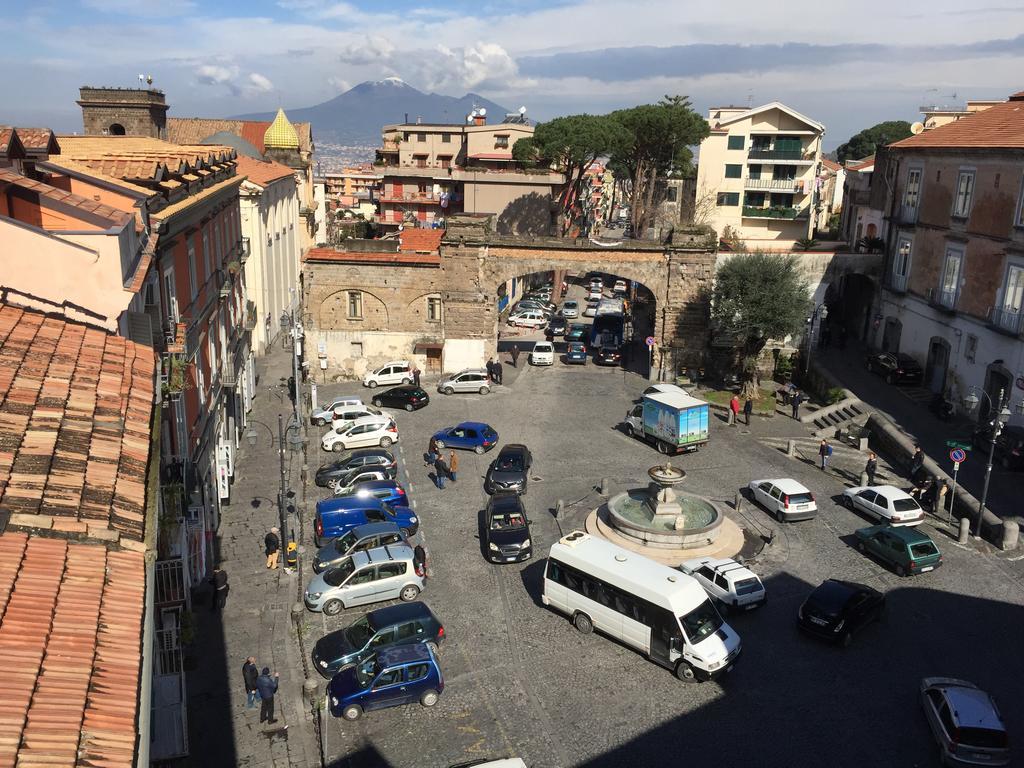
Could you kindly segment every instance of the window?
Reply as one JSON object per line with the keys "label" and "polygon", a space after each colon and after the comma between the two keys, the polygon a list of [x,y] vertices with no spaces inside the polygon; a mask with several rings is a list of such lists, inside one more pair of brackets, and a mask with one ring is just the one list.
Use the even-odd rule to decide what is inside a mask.
{"label": "window", "polygon": [[424,133],[417,133],[416,138],[417,138],[417,142],[425,142],[426,140],[426,134]]}
{"label": "window", "polygon": [[725,164],[725,178],[741,178],[742,174],[742,164]]}
{"label": "window", "polygon": [[369,583],[375,580],[375,568],[371,567],[359,571],[351,577],[351,578],[348,582],[349,585],[359,585]]}
{"label": "window", "polygon": [[204,231],[202,235],[203,267],[202,275],[204,283],[211,273],[211,256],[209,238],[208,232]]}
{"label": "window", "polygon": [[1006,277],[1004,283],[1005,286],[1003,294],[1002,306],[1005,311],[1019,312],[1022,306],[1022,299],[1024,299],[1024,266],[1013,264],[1008,265]]}
{"label": "window", "polygon": [[958,177],[952,215],[958,217],[967,217],[970,211],[972,201],[975,177],[974,171],[961,171]]}
{"label": "window", "polygon": [[717,198],[717,206],[739,206],[739,192],[728,192],[726,193],[718,193]]}
{"label": "window", "polygon": [[508,148],[509,144],[509,135],[495,135],[495,148]]}
{"label": "window", "polygon": [[911,168],[908,172],[907,182],[904,194],[903,205],[906,213],[916,213],[920,193],[921,169]]}
{"label": "window", "polygon": [[422,629],[418,623],[420,622],[410,621],[397,626],[396,637],[397,640],[405,640],[414,637],[418,634],[422,633]]}
{"label": "window", "polygon": [[424,168],[427,167],[427,155],[415,155],[414,158],[416,162],[416,167]]}
{"label": "window", "polygon": [[972,334],[968,334],[967,337],[964,354],[966,360],[971,363],[974,363],[976,357],[978,342],[978,337]]}
{"label": "window", "polygon": [[407,564],[404,562],[395,562],[393,563],[389,563],[379,566],[378,571],[378,579],[392,578],[404,575],[407,569]]}
{"label": "window", "polygon": [[443,156],[439,156],[438,160],[441,168],[451,168],[451,156],[445,155]]}
{"label": "window", "polygon": [[795,179],[796,175],[796,166],[790,165],[777,165],[773,167],[772,180],[779,180],[790,181]]}
{"label": "window", "polygon": [[963,252],[955,249],[947,249],[945,257],[940,289],[939,302],[946,307],[952,308],[956,302],[960,280],[963,256]]}
{"label": "window", "polygon": [[397,684],[402,682],[402,676],[403,668],[399,667],[397,668],[384,671],[378,678],[374,687],[379,688]]}
{"label": "window", "polygon": [[194,366],[195,371],[197,395],[200,407],[201,409],[203,407],[205,400],[205,383],[201,361],[201,357],[197,356]]}
{"label": "window", "polygon": [[759,164],[748,165],[748,179],[760,179],[762,172],[762,166]]}
{"label": "window", "polygon": [[429,671],[429,664],[425,663],[410,665],[407,669],[407,681],[412,682],[426,677]]}
{"label": "window", "polygon": [[441,322],[441,299],[438,297],[429,297],[427,300],[427,320],[430,322]]}
{"label": "window", "polygon": [[677,200],[677,188],[674,186],[669,186],[666,190],[666,201],[668,202],[675,203]]}
{"label": "window", "polygon": [[348,294],[348,318],[353,319],[361,319],[363,315],[362,312],[362,304],[361,293],[358,291],[350,291]]}
{"label": "window", "polygon": [[451,135],[446,133],[441,135],[441,143],[451,143]]}
{"label": "window", "polygon": [[174,281],[174,277],[173,268],[163,272],[164,288],[167,304],[165,305],[167,317],[170,323],[177,323],[179,318]]}
{"label": "window", "polygon": [[905,238],[900,238],[896,254],[893,263],[892,286],[898,290],[906,290],[907,286],[911,262],[912,240]]}
{"label": "window", "polygon": [[350,342],[350,353],[352,357],[358,359],[363,357],[363,347],[362,342]]}
{"label": "window", "polygon": [[1024,180],[1022,180],[1021,189],[1017,205],[1016,214],[1014,224],[1019,227],[1024,227]]}
{"label": "window", "polygon": [[190,295],[193,300],[196,298],[198,291],[198,284],[196,272],[196,259],[194,243],[194,238],[190,235],[187,240],[187,256],[190,284]]}
{"label": "window", "polygon": [[744,149],[745,143],[745,137],[741,135],[728,135],[727,149],[732,150],[740,150]]}

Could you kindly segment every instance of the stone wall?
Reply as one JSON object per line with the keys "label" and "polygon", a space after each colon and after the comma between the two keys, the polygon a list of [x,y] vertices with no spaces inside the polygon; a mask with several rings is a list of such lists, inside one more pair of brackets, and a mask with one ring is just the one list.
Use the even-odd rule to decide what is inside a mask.
{"label": "stone wall", "polygon": [[131,89],[82,87],[78,103],[82,109],[85,135],[107,135],[113,133],[111,126],[118,125],[122,127],[125,135],[166,139],[166,113],[168,109],[163,92],[155,89]]}

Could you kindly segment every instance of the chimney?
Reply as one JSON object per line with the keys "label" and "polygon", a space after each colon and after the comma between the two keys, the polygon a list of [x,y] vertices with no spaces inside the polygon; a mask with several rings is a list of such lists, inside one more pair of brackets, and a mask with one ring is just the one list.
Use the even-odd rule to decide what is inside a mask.
{"label": "chimney", "polygon": [[480,126],[485,125],[486,121],[486,116],[478,113],[474,117],[474,125]]}
{"label": "chimney", "polygon": [[407,124],[409,123],[409,113],[404,113],[404,123]]}

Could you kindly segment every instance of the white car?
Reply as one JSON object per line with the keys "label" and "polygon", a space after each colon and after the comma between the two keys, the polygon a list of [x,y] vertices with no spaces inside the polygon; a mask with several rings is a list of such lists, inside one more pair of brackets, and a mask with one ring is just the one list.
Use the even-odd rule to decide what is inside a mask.
{"label": "white car", "polygon": [[382,385],[388,385],[409,384],[413,381],[412,368],[408,360],[389,362],[375,370],[364,375],[362,385],[372,388]]}
{"label": "white car", "polygon": [[357,485],[361,483],[382,480],[389,480],[390,477],[387,472],[379,468],[368,467],[343,479],[339,479],[332,480],[329,485],[335,496],[346,495],[355,492]]}
{"label": "white car", "polygon": [[615,283],[613,289],[613,293],[620,294],[624,294],[627,292],[627,288],[626,284],[624,280],[618,279]]}
{"label": "white car", "polygon": [[759,577],[749,569],[732,559],[705,557],[686,561],[679,566],[679,570],[695,578],[709,596],[719,605],[727,609],[751,610],[765,604],[767,597],[766,591]]}
{"label": "white car", "polygon": [[508,325],[535,328],[539,328],[547,325],[547,319],[543,313],[533,310],[530,310],[519,313],[510,315],[508,319]]}
{"label": "white car", "polygon": [[376,407],[365,405],[356,405],[358,406],[339,407],[333,411],[332,427],[336,429],[345,425],[359,418],[367,416],[380,416],[384,414]]}
{"label": "white car", "polygon": [[755,500],[771,512],[779,522],[813,519],[817,514],[816,502],[812,492],[797,481],[787,478],[752,480],[748,487]]}
{"label": "white car", "polygon": [[318,426],[323,426],[332,420],[334,412],[340,409],[350,407],[363,405],[361,399],[356,397],[344,397],[335,399],[328,405],[312,412],[311,417],[312,423]]}
{"label": "white car", "polygon": [[579,307],[578,302],[571,300],[563,301],[560,312],[561,316],[565,318],[577,318],[579,315]]}
{"label": "white car", "polygon": [[597,288],[591,287],[588,297],[589,300],[594,301],[600,301],[603,297],[603,293],[601,288]]}
{"label": "white car", "polygon": [[586,308],[582,314],[586,317],[595,317],[597,310],[597,302],[589,302]]}
{"label": "white car", "polygon": [[331,430],[322,437],[321,443],[323,450],[339,452],[353,448],[374,447],[388,448],[399,439],[397,427],[393,419],[387,416],[365,416],[336,429]]}
{"label": "white car", "polygon": [[844,490],[842,498],[845,505],[851,509],[859,510],[895,527],[920,525],[924,518],[924,512],[916,500],[903,490],[890,485],[879,486],[857,486]]}
{"label": "white car", "polygon": [[659,383],[647,387],[642,393],[642,395],[647,395],[659,393],[675,393],[689,396],[689,392],[675,384]]}
{"label": "white car", "polygon": [[529,361],[532,365],[538,366],[541,365],[553,365],[554,359],[554,348],[552,342],[536,342],[530,354]]}

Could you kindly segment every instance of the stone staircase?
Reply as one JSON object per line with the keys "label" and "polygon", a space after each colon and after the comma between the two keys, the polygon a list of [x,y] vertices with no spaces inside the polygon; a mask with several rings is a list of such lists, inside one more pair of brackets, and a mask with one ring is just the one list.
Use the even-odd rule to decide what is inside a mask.
{"label": "stone staircase", "polygon": [[860,401],[855,399],[846,399],[832,406],[820,409],[809,415],[811,421],[815,429],[814,434],[818,437],[831,438],[837,429],[847,429],[857,422],[862,425],[871,411]]}

